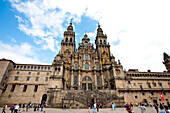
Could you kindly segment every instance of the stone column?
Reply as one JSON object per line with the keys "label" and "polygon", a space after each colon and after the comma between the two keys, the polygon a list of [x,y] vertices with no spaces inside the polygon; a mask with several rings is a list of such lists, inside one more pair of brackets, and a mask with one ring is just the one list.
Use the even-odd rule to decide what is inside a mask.
{"label": "stone column", "polygon": [[80,75],[80,69],[78,72],[78,89],[80,89],[80,80],[81,82]]}
{"label": "stone column", "polygon": [[108,78],[108,89],[111,89],[110,80],[110,75],[109,70],[107,70]]}
{"label": "stone column", "polygon": [[104,89],[104,81],[103,72],[101,70],[101,76],[102,82],[101,80],[102,84],[102,89]]}
{"label": "stone column", "polygon": [[73,89],[73,70],[71,70],[71,89]]}
{"label": "stone column", "polygon": [[97,80],[96,73],[96,69],[94,72],[94,79],[95,89],[97,89]]}
{"label": "stone column", "polygon": [[67,84],[66,79],[67,81],[67,76],[68,72],[66,67],[65,69],[65,73],[63,73],[64,75],[63,74],[64,78],[64,89],[67,89],[66,84]]}

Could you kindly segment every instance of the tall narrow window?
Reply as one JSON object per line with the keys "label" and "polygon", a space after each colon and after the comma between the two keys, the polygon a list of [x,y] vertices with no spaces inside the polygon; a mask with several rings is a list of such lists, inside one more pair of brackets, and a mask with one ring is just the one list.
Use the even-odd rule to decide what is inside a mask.
{"label": "tall narrow window", "polygon": [[45,81],[48,81],[48,77],[47,78],[46,76]]}
{"label": "tall narrow window", "polygon": [[74,79],[74,85],[77,85],[77,76],[75,76]]}
{"label": "tall narrow window", "polygon": [[11,92],[14,92],[15,88],[16,85],[12,85]]}
{"label": "tall narrow window", "polygon": [[68,42],[68,38],[66,38],[66,42]]}
{"label": "tall narrow window", "polygon": [[18,80],[18,76],[15,76],[14,79],[16,82]]}
{"label": "tall narrow window", "polygon": [[149,82],[148,84],[148,88],[151,88],[151,86]]}
{"label": "tall narrow window", "polygon": [[88,70],[89,70],[89,64],[87,62],[85,65],[85,69]]}
{"label": "tall narrow window", "polygon": [[85,60],[88,60],[88,55],[85,55]]}
{"label": "tall narrow window", "polygon": [[106,41],[104,39],[104,44],[106,44]]}
{"label": "tall narrow window", "polygon": [[38,81],[39,77],[36,77],[35,81]]}
{"label": "tall narrow window", "polygon": [[38,85],[35,85],[34,92],[37,92],[38,88]]}
{"label": "tall narrow window", "polygon": [[140,89],[143,90],[142,85],[140,85]]}
{"label": "tall narrow window", "polygon": [[27,77],[27,81],[31,80],[30,79],[30,77]]}
{"label": "tall narrow window", "polygon": [[102,40],[100,40],[100,44],[102,44]]}
{"label": "tall narrow window", "polygon": [[159,83],[160,88],[163,90],[162,85],[162,83]]}
{"label": "tall narrow window", "polygon": [[154,81],[153,85],[156,86],[156,83]]}
{"label": "tall narrow window", "polygon": [[75,70],[77,70],[77,64],[75,64]]}
{"label": "tall narrow window", "polygon": [[129,87],[127,85],[127,90],[129,90]]}
{"label": "tall narrow window", "polygon": [[27,85],[24,85],[23,92],[26,92],[27,88]]}
{"label": "tall narrow window", "polygon": [[70,42],[72,42],[72,38],[70,38]]}
{"label": "tall narrow window", "polygon": [[48,67],[48,70],[50,70],[50,67]]}
{"label": "tall narrow window", "polygon": [[97,64],[96,66],[96,70],[99,70],[99,68]]}
{"label": "tall narrow window", "polygon": [[100,79],[98,75],[97,80],[97,85],[100,85]]}

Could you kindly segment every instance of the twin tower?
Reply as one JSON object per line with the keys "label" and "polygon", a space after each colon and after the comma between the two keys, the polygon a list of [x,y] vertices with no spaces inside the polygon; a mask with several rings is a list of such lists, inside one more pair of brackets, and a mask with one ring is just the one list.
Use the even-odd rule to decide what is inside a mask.
{"label": "twin tower", "polygon": [[60,86],[66,89],[82,89],[86,90],[101,89],[106,89],[104,88],[110,89],[114,89],[115,87],[114,81],[113,78],[114,73],[113,68],[116,64],[117,67],[116,67],[119,74],[122,70],[123,72],[121,64],[116,62],[114,56],[110,56],[110,46],[108,42],[107,44],[107,37],[104,33],[103,35],[103,31],[100,27],[100,25],[98,25],[96,40],[95,39],[96,48],[94,48],[92,43],[90,43],[90,39],[88,37],[86,33],[85,32],[84,38],[83,38],[81,43],[79,43],[78,50],[75,47],[75,33],[73,30],[72,22],[71,21],[67,29],[64,33],[64,38],[61,43],[61,52],[58,53],[55,58],[53,62],[53,68],[54,74],[52,75],[53,77],[60,76],[60,80],[62,80],[62,85]]}

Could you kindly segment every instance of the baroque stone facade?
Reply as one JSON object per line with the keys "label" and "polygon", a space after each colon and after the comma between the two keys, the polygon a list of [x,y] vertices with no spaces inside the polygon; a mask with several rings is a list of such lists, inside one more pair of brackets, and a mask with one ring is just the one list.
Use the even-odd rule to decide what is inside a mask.
{"label": "baroque stone facade", "polygon": [[[136,69],[130,69],[127,71],[123,70],[123,67],[119,60],[115,62],[115,58],[110,52],[110,46],[107,40],[107,36],[103,32],[103,31],[98,24],[97,34],[95,42],[96,48],[94,46],[90,41],[90,40],[85,32],[84,37],[79,45],[78,49],[75,48],[75,33],[73,30],[72,22],[71,22],[67,29],[64,33],[64,38],[61,43],[61,51],[55,56],[54,60],[51,65],[44,65],[22,64],[17,64],[10,60],[2,59],[0,61],[0,104],[13,104],[20,103],[22,104],[31,102],[37,104],[43,101],[47,101],[47,105],[50,107],[61,107],[65,105],[69,106],[71,102],[74,108],[77,104],[81,107],[86,107],[94,102],[103,103],[105,107],[110,106],[110,103],[114,102],[117,106],[121,106],[125,103],[131,103],[148,102],[152,103],[156,102],[158,103],[163,102],[165,103],[170,100],[170,57],[164,52],[164,63],[166,67],[167,71],[165,72],[152,72],[149,70],[146,72],[140,72]],[[160,93],[162,93],[165,100],[161,99]]]}

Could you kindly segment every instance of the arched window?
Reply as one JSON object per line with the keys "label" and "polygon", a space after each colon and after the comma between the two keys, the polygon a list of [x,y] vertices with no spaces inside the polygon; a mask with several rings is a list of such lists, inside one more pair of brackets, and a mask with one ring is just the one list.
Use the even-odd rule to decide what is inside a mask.
{"label": "arched window", "polygon": [[77,85],[77,76],[75,76],[74,79],[74,85]]}
{"label": "arched window", "polygon": [[72,38],[70,38],[70,42],[72,42]]}
{"label": "arched window", "polygon": [[92,81],[93,80],[89,77],[88,76],[88,81]]}
{"label": "arched window", "polygon": [[89,70],[89,64],[87,62],[85,65],[85,69],[88,70]]}
{"label": "arched window", "polygon": [[97,80],[97,85],[100,85],[100,80],[98,75]]}
{"label": "arched window", "polygon": [[88,55],[85,55],[85,60],[88,60]]}
{"label": "arched window", "polygon": [[77,70],[77,64],[75,64],[75,70]]}
{"label": "arched window", "polygon": [[82,81],[86,81],[86,77],[85,76],[82,80]]}
{"label": "arched window", "polygon": [[106,44],[106,41],[104,39],[104,44]]}
{"label": "arched window", "polygon": [[66,42],[68,42],[68,38],[66,38]]}
{"label": "arched window", "polygon": [[96,66],[96,70],[100,69],[99,68],[97,64]]}
{"label": "arched window", "polygon": [[100,44],[102,44],[102,40],[100,40]]}

